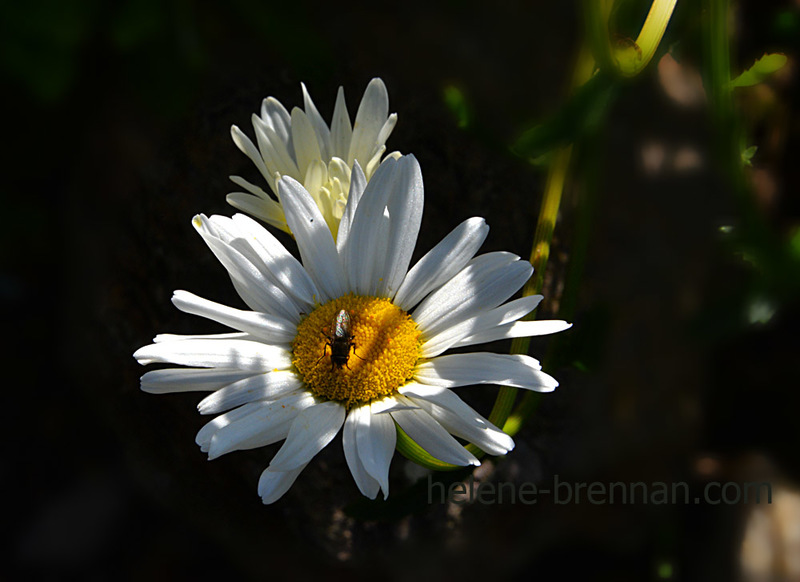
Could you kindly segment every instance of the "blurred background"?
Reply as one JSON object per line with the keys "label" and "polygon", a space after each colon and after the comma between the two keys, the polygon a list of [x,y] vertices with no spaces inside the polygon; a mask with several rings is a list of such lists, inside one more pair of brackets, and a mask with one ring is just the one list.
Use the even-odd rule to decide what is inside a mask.
{"label": "blurred background", "polygon": [[[585,6],[578,2],[417,2],[360,4],[122,0],[4,2],[0,24],[0,82],[5,100],[6,153],[0,183],[5,211],[0,279],[6,333],[6,434],[0,473],[6,486],[7,573],[19,579],[182,579],[221,576],[246,579],[295,574],[354,579],[453,579],[467,575],[516,580],[557,575],[599,580],[800,580],[800,436],[796,423],[800,249],[798,69],[800,2],[679,2],[656,55],[644,71],[627,80],[607,73],[587,87],[575,88],[576,65],[589,37]],[[468,216],[484,216],[492,229],[483,250],[507,250],[528,257],[553,154],[573,143],[538,316],[573,320],[571,331],[532,343],[531,351],[561,383],[515,437],[517,447],[506,459],[486,461],[473,477],[480,482],[536,483],[687,482],[694,498],[711,482],[770,482],[773,503],[557,504],[545,497],[535,505],[427,503],[426,472],[395,455],[388,502],[363,500],[347,469],[338,439],[313,461],[282,501],[262,507],[255,485],[277,446],[230,454],[209,464],[192,441],[206,419],[196,413],[197,394],[155,396],[139,392],[140,368],[130,355],[157,333],[214,333],[222,328],[176,311],[168,298],[180,288],[229,305],[241,305],[221,267],[189,224],[194,213],[234,213],[225,201],[231,173],[261,184],[257,171],[229,138],[232,123],[252,135],[249,119],[268,95],[290,107],[302,105],[300,82],[305,82],[322,115],[329,121],[338,87],[343,85],[352,117],[370,78],[382,77],[399,120],[387,148],[417,155],[424,173],[426,202],[416,258]],[[784,53],[788,63],[749,86],[733,89],[715,83],[714,66],[729,56],[732,78],[767,53]],[[632,49],[650,3],[627,0],[612,13],[610,38],[615,47]],[[485,386],[459,389],[466,400],[487,416],[498,389]],[[708,38],[721,12],[729,26],[730,54],[722,55]],[[445,484],[469,476],[464,472],[432,476]]]}

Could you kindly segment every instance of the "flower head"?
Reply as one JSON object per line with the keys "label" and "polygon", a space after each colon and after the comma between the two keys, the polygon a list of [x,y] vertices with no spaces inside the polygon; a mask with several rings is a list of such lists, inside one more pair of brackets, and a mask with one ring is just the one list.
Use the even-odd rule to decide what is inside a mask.
{"label": "flower head", "polygon": [[171,300],[180,310],[222,323],[235,332],[208,336],[160,336],[133,354],[141,364],[170,363],[189,367],[150,371],[141,378],[142,390],[155,393],[197,390],[211,392],[197,405],[201,414],[219,414],[199,431],[196,441],[211,459],[229,452],[285,441],[260,478],[258,490],[265,504],[273,502],[285,493],[308,462],[342,430],[346,461],[361,492],[371,498],[389,491],[388,473],[396,442],[395,423],[433,457],[460,466],[480,463],[454,436],[469,441],[491,454],[501,455],[514,448],[513,440],[462,401],[452,388],[476,384],[496,384],[546,392],[558,385],[531,356],[480,352],[442,356],[445,350],[507,338],[555,333],[570,326],[562,321],[518,321],[537,306],[541,295],[508,301],[532,274],[531,264],[510,253],[494,252],[474,257],[489,231],[483,219],[474,217],[463,222],[408,270],[422,216],[423,188],[419,165],[412,155],[384,162],[368,185],[357,165],[336,241],[312,196],[296,180],[284,176],[278,183],[288,225],[296,237],[302,265],[269,232],[245,215],[194,217],[194,226],[228,272],[248,311],[229,307],[177,290]]}
{"label": "flower head", "polygon": [[[232,137],[238,148],[252,160],[278,198],[277,202],[264,190],[238,176],[232,176],[231,180],[247,191],[228,194],[227,200],[233,206],[285,231],[289,231],[282,203],[280,189],[276,186],[282,176],[288,176],[300,182],[316,203],[322,216],[335,237],[348,197],[353,166],[358,163],[368,181],[381,162],[386,149],[385,143],[397,122],[397,115],[388,113],[388,93],[381,79],[375,78],[368,84],[352,126],[345,102],[343,88],[339,89],[330,127],[324,122],[303,83],[302,88],[305,110],[296,107],[289,113],[280,102],[270,96],[263,101],[260,116],[253,114],[252,120],[257,146],[236,126],[232,127]],[[389,156],[398,158],[400,153],[394,152]]]}

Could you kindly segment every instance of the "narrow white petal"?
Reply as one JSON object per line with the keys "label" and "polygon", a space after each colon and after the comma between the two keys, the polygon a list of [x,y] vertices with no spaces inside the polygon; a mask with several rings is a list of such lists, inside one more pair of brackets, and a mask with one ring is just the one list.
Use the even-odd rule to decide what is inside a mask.
{"label": "narrow white petal", "polygon": [[378,147],[382,147],[388,139],[392,132],[397,122],[397,114],[393,112],[388,118],[384,124],[379,132],[376,142]]}
{"label": "narrow white petal", "polygon": [[248,377],[253,373],[235,369],[215,368],[171,368],[149,371],[141,377],[141,389],[145,392],[159,394],[194,391],[213,391]]}
{"label": "narrow white petal", "polygon": [[235,208],[256,217],[277,228],[285,232],[289,232],[282,207],[276,201],[269,199],[265,199],[245,193],[237,192],[233,192],[226,195],[226,201]]}
{"label": "narrow white petal", "polygon": [[[251,258],[240,252],[246,249],[242,246],[245,241],[234,238],[233,234],[226,230],[225,217],[214,216],[210,219],[201,214],[193,218],[193,225],[198,232],[229,273],[237,291],[248,306],[255,311],[277,314],[291,321],[298,322],[300,311],[295,303],[268,277],[263,268],[259,268],[251,259],[255,253],[250,249]],[[234,248],[233,244],[238,245],[240,249]]]}
{"label": "narrow white petal", "polygon": [[417,365],[414,378],[420,383],[434,386],[447,387],[481,384],[492,384],[510,386],[542,392],[550,392],[558,386],[558,381],[541,371],[541,367],[537,361],[529,356],[520,354],[468,353],[441,356]]}
{"label": "narrow white petal", "polygon": [[[385,146],[378,146],[374,154],[364,162],[364,168],[365,174],[369,180],[377,168],[381,165],[382,161],[382,157],[385,152]],[[401,156],[399,156],[395,159],[399,160]]]}
{"label": "narrow white petal", "polygon": [[408,267],[415,247],[422,217],[424,191],[421,170],[418,162],[413,155],[403,156],[398,162],[394,186],[388,200],[388,208],[390,220],[390,227],[386,237],[388,243],[386,258],[378,270],[378,286],[376,292],[376,296],[392,298],[400,286],[408,271]]}
{"label": "narrow white petal", "polygon": [[135,352],[134,356],[140,364],[145,365],[152,363],[171,363],[185,366],[219,368],[234,368],[244,371],[266,371],[274,369],[288,369],[292,364],[291,355],[286,349],[254,341],[238,340],[214,340],[195,339],[183,341],[162,342],[145,346]]}
{"label": "narrow white petal", "polygon": [[402,387],[399,391],[424,409],[450,433],[465,439],[479,447],[486,452],[495,455],[503,455],[513,449],[514,443],[512,438],[479,414],[449,389],[422,385],[414,383]]}
{"label": "narrow white petal", "polygon": [[261,265],[257,265],[238,249],[218,239],[208,237],[205,241],[209,247],[225,268],[235,283],[240,284],[236,288],[247,305],[255,311],[275,314],[294,323],[299,321],[300,307],[291,300],[281,288],[274,284],[274,280],[270,278]]}
{"label": "narrow white petal", "polygon": [[379,482],[384,494],[384,498],[388,498],[389,490],[389,470],[396,444],[396,430],[394,422],[390,416],[385,414],[373,414],[370,407],[366,414],[369,423],[360,423],[357,428],[356,434],[358,453],[364,467],[369,474]]}
{"label": "narrow white petal", "polygon": [[213,437],[218,431],[232,423],[247,416],[267,404],[263,402],[254,402],[230,411],[216,417],[204,425],[198,432],[195,439],[196,444],[200,446],[202,452],[207,453],[209,449],[209,445]]}
{"label": "narrow white petal", "polygon": [[536,321],[520,321],[486,329],[463,338],[453,345],[458,347],[484,343],[505,339],[546,335],[560,332],[570,328],[573,324],[560,320],[540,320]]}
{"label": "narrow white petal", "polygon": [[342,440],[346,461],[356,483],[361,493],[370,499],[375,499],[380,488],[380,483],[367,472],[362,461],[357,448],[357,439],[356,434],[358,425],[369,417],[369,405],[361,407],[353,408],[348,414],[344,424]]}
{"label": "narrow white petal", "polygon": [[306,88],[305,84],[301,83],[304,102],[304,109],[317,137],[320,152],[322,160],[326,161],[332,157],[331,152],[330,139],[330,130],[318,111]]}
{"label": "narrow white petal", "polygon": [[305,311],[314,304],[313,297],[316,293],[316,289],[302,266],[271,233],[252,219],[244,215],[238,214],[231,218],[215,215],[207,220],[215,229],[215,235],[230,260],[240,262],[242,257],[248,263],[247,270],[262,281],[258,292],[272,304],[279,304],[272,309],[291,314],[290,321],[298,321],[300,313]]}
{"label": "narrow white petal", "polygon": [[261,114],[261,118],[265,125],[272,129],[280,139],[288,151],[293,151],[293,147],[291,141],[291,118],[288,112],[285,108],[279,101],[272,97],[268,97],[262,101]]}
{"label": "narrow white petal", "polygon": [[238,214],[233,217],[232,221],[240,230],[241,235],[247,238],[249,244],[284,291],[306,307],[312,307],[319,293],[313,281],[301,264],[272,234],[249,217]]}
{"label": "narrow white petal", "polygon": [[267,168],[260,152],[249,138],[234,124],[231,128],[231,135],[235,144],[256,166],[264,177],[268,180],[271,173]]}
{"label": "narrow white petal", "polygon": [[403,309],[408,311],[418,303],[429,293],[447,282],[467,265],[483,243],[490,229],[483,218],[473,217],[463,222],[417,262],[407,274],[394,299],[394,303]]}
{"label": "narrow white petal", "polygon": [[349,230],[348,243],[344,249],[344,264],[349,282],[349,288],[362,295],[369,295],[377,284],[375,274],[385,261],[385,251],[381,255],[380,248],[386,249],[387,239],[385,228],[386,220],[385,216],[387,200],[395,182],[395,176],[398,162],[390,160],[383,164],[368,183],[355,211]]}
{"label": "narrow white petal", "polygon": [[340,404],[332,401],[328,401],[313,405],[301,412],[293,422],[289,431],[286,441],[269,465],[273,470],[282,471],[293,469],[309,461],[333,439],[343,425],[345,418],[345,408]]}
{"label": "narrow white petal", "polygon": [[262,401],[246,404],[248,413],[233,420],[215,432],[208,443],[209,461],[232,451],[253,448],[256,440],[258,446],[264,446],[286,438],[292,424],[300,414],[314,404],[314,397],[305,392],[294,392],[274,401]]}
{"label": "narrow white petal", "polygon": [[[434,457],[444,462],[462,466],[480,464],[476,457],[469,452],[457,441],[437,422],[426,412],[420,409],[391,412],[391,416],[416,443]],[[396,396],[400,400],[409,400],[402,396]]]}
{"label": "narrow white petal", "polygon": [[297,166],[301,176],[305,175],[308,167],[312,160],[321,160],[321,154],[318,139],[313,127],[306,114],[299,108],[294,108],[291,113],[292,123],[292,130]]}
{"label": "narrow white petal", "polygon": [[260,187],[253,184],[239,176],[231,175],[228,179],[257,197],[266,200],[272,200],[272,197]]}
{"label": "narrow white petal", "polygon": [[260,477],[258,485],[258,493],[261,497],[264,504],[269,504],[273,503],[282,497],[291,487],[299,475],[305,468],[307,464],[304,464],[294,469],[287,471],[276,471],[268,468],[263,471]]}
{"label": "narrow white petal", "polygon": [[463,344],[462,340],[473,337],[478,338],[490,334],[497,334],[497,340],[503,336],[503,332],[497,331],[508,324],[512,324],[532,311],[542,300],[542,295],[534,295],[515,300],[475,316],[443,330],[431,337],[423,344],[421,357],[430,358],[439,355],[451,347],[459,345],[468,345],[483,342],[472,341],[467,344]]}
{"label": "narrow white petal", "polygon": [[353,133],[347,160],[350,165],[357,159],[363,166],[368,161],[377,143],[379,136],[388,116],[388,93],[382,80],[375,78],[368,85],[358,109],[353,128]]}
{"label": "narrow white petal", "polygon": [[336,157],[347,160],[352,136],[352,128],[348,111],[346,106],[343,87],[340,87],[338,91],[333,114],[331,126],[331,157]]}
{"label": "narrow white petal", "polygon": [[278,135],[274,129],[266,124],[254,114],[252,120],[260,150],[267,168],[273,181],[276,173],[297,177],[302,175],[299,169],[293,146],[293,138],[287,143]]}
{"label": "narrow white petal", "polygon": [[242,339],[244,340],[259,341],[249,334],[242,332],[230,332],[232,333],[212,334],[172,334],[166,333],[156,335],[152,342],[157,343],[180,341],[199,339],[211,339],[215,340],[234,339]]}
{"label": "narrow white petal", "polygon": [[294,371],[273,371],[246,378],[228,385],[207,396],[198,405],[198,411],[202,414],[215,414],[251,402],[259,400],[273,400],[302,387],[304,382]]}
{"label": "narrow white petal", "polygon": [[288,224],[295,236],[304,266],[311,276],[322,296],[318,299],[321,302],[344,295],[347,290],[343,268],[332,235],[316,204],[301,184],[291,178],[285,177],[279,181],[279,188]]}
{"label": "narrow white petal", "polygon": [[350,188],[344,212],[339,224],[336,241],[338,251],[341,257],[345,257],[351,227],[357,207],[367,184],[366,179],[360,165],[356,162],[353,167],[350,179]]}
{"label": "narrow white petal", "polygon": [[172,299],[173,304],[183,312],[201,316],[250,334],[256,337],[271,343],[290,343],[297,334],[297,326],[288,320],[272,315],[256,312],[244,311],[222,305],[212,301],[201,298],[189,292],[179,290],[174,292]]}
{"label": "narrow white petal", "polygon": [[412,316],[428,339],[438,332],[487,310],[492,309],[505,301],[519,289],[531,275],[533,269],[529,263],[510,253],[498,252],[488,254],[475,258],[450,281],[429,295],[413,312]]}

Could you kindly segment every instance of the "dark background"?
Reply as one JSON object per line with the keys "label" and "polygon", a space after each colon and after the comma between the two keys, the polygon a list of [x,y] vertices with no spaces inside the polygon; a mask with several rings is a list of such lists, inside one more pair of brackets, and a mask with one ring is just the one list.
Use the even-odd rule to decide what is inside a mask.
{"label": "dark background", "polygon": [[[620,504],[455,505],[427,504],[417,471],[396,454],[388,503],[362,500],[347,469],[338,439],[312,462],[283,500],[263,507],[256,493],[257,479],[277,447],[234,453],[208,464],[192,440],[205,419],[194,410],[198,395],[151,396],[138,391],[140,368],[130,355],[157,333],[212,333],[221,329],[175,310],[168,301],[173,289],[185,289],[226,304],[240,305],[224,271],[189,225],[194,213],[234,213],[224,200],[233,173],[261,183],[252,165],[229,139],[232,123],[251,134],[250,116],[270,94],[289,108],[302,103],[299,83],[304,80],[324,117],[330,120],[337,86],[344,85],[351,117],[370,78],[382,76],[399,120],[387,148],[417,155],[425,177],[426,203],[417,257],[468,216],[483,215],[492,228],[484,249],[529,254],[547,171],[508,149],[520,133],[558,111],[567,99],[577,48],[584,35],[579,5],[565,2],[312,4],[135,0],[121,2],[41,0],[4,6],[0,27],[0,66],[7,150],[1,181],[4,212],[1,287],[6,335],[4,461],[9,571],[23,578],[262,578],[294,574],[376,579],[452,579],[466,575],[518,579],[579,576],[589,580],[736,579],[742,575],[742,543],[753,511],[766,518],[773,579],[789,579],[800,548],[774,532],[800,521],[798,506],[797,284],[790,241],[798,222],[797,40],[800,32],[797,3],[743,2],[734,14],[733,69],[741,70],[766,51],[783,50],[791,60],[769,83],[737,94],[737,113],[750,145],[760,146],[743,183],[763,230],[740,239],[722,236],[718,227],[747,223],[735,182],[718,153],[709,105],[700,97],[685,105],[672,98],[655,59],[646,73],[622,85],[592,130],[580,135],[553,245],[539,318],[555,318],[560,305],[576,325],[560,338],[533,342],[532,351],[562,383],[518,434],[515,452],[480,469],[481,480],[550,485],[555,475],[564,482],[686,482],[698,493],[708,481],[769,481],[788,505]],[[699,6],[681,1],[664,43],[690,71],[701,63]],[[497,388],[476,386],[459,392],[487,415]],[[446,101],[447,87],[461,91],[468,116],[459,118]],[[752,323],[746,315],[759,302],[775,309],[769,321]],[[634,24],[647,10],[628,2]]]}

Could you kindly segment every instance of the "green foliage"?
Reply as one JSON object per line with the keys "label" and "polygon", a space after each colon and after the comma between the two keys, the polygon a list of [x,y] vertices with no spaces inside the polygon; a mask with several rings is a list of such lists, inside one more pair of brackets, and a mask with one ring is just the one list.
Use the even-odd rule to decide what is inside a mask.
{"label": "green foliage", "polygon": [[768,76],[782,68],[787,63],[787,57],[779,52],[772,54],[766,54],[759,59],[748,69],[730,82],[730,87],[746,87],[755,85],[765,80]]}
{"label": "green foliage", "polygon": [[741,156],[743,164],[747,166],[751,166],[752,162],[751,161],[758,149],[758,146],[750,146],[742,151]]}
{"label": "green foliage", "polygon": [[470,107],[463,92],[457,87],[453,85],[447,85],[443,91],[443,99],[445,104],[454,116],[458,127],[462,129],[467,129],[471,123],[472,115]]}

